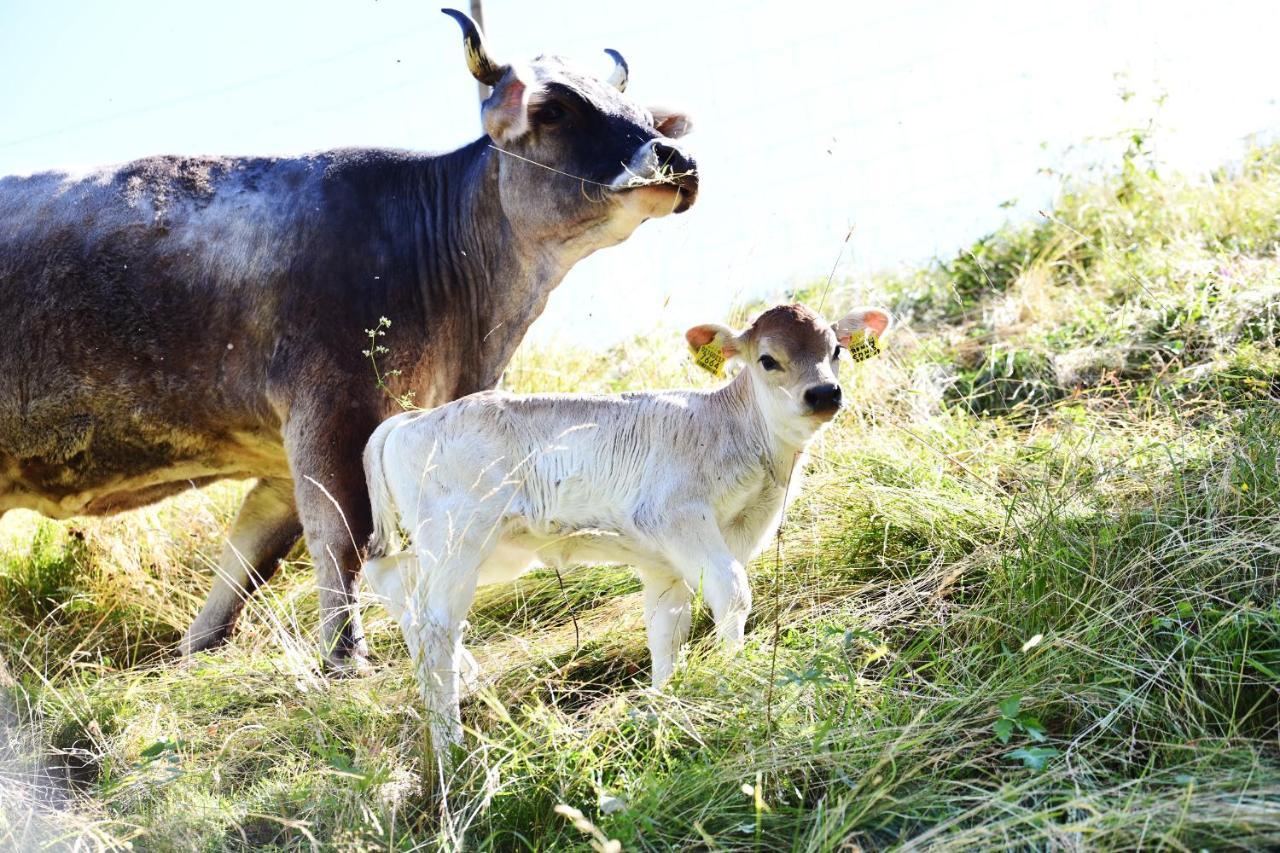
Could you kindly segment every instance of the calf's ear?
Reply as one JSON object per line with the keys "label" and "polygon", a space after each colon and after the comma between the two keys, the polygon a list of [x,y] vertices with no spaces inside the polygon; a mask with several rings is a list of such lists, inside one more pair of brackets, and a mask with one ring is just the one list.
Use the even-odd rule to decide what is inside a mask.
{"label": "calf's ear", "polygon": [[661,106],[654,106],[649,109],[654,118],[655,128],[662,136],[673,139],[681,137],[692,131],[693,123],[687,115],[677,110]]}
{"label": "calf's ear", "polygon": [[521,77],[516,67],[511,66],[482,105],[482,124],[486,133],[497,143],[502,144],[515,140],[529,130],[528,110],[530,94],[529,87]]}
{"label": "calf's ear", "polygon": [[721,351],[726,358],[732,358],[741,354],[743,348],[741,336],[729,327],[719,324],[702,324],[691,328],[684,334],[689,345],[695,352],[707,343],[714,343]]}
{"label": "calf's ear", "polygon": [[884,335],[892,326],[892,316],[886,309],[877,307],[860,307],[854,309],[831,326],[842,346],[848,347],[855,332],[868,330],[878,338]]}

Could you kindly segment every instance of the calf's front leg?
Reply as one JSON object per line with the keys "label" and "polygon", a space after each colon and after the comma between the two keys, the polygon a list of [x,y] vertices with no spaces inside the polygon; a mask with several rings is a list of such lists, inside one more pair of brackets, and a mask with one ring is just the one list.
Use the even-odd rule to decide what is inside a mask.
{"label": "calf's front leg", "polygon": [[745,624],[752,607],[752,594],[744,566],[727,552],[716,556],[703,573],[703,592],[715,619],[718,641],[727,652],[736,653],[744,646]]}
{"label": "calf's front leg", "polygon": [[661,688],[673,673],[676,655],[688,638],[691,621],[693,592],[683,578],[651,570],[641,572],[644,588],[644,616],[651,659],[652,677],[654,689]]}
{"label": "calf's front leg", "polygon": [[718,639],[724,650],[734,653],[743,646],[746,620],[751,608],[752,596],[744,566],[728,549],[719,530],[710,520],[710,510],[697,506],[675,516],[707,520],[690,524],[671,532],[666,539],[663,549],[667,558],[691,588],[701,588],[715,619]]}

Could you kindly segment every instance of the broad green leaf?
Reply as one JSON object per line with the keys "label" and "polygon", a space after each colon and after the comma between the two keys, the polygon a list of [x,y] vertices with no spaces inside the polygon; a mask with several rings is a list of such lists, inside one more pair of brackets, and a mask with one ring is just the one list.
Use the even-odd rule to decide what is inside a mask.
{"label": "broad green leaf", "polygon": [[1021,761],[1025,767],[1038,771],[1043,770],[1049,760],[1055,757],[1060,753],[1057,749],[1049,747],[1032,747],[1015,749],[1005,754],[1007,758]]}
{"label": "broad green leaf", "polygon": [[140,752],[140,756],[144,758],[154,758],[160,755],[171,747],[172,743],[167,740],[160,740],[147,747]]}
{"label": "broad green leaf", "polygon": [[1014,726],[1014,721],[1006,717],[1002,717],[995,722],[993,726],[997,737],[1001,743],[1008,743],[1013,732]]}
{"label": "broad green leaf", "polygon": [[1017,721],[1025,732],[1035,741],[1040,742],[1047,740],[1046,730],[1041,722],[1036,717],[1025,714],[1021,714]]}

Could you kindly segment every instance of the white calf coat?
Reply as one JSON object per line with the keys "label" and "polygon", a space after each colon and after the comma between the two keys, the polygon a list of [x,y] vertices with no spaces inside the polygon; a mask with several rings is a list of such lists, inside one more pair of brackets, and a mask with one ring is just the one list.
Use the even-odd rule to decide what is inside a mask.
{"label": "white calf coat", "polygon": [[[833,365],[838,342],[865,328],[878,336],[889,327],[889,314],[878,309],[855,310],[832,328],[798,305],[767,311],[742,335],[717,325],[697,326],[686,335],[694,347],[710,342],[747,365],[731,382],[713,391],[684,390],[603,395],[515,395],[498,392],[479,393],[430,411],[401,414],[384,422],[369,439],[364,458],[375,527],[364,575],[401,624],[430,714],[435,745],[459,742],[458,674],[469,658],[461,647],[462,628],[477,586],[510,581],[535,565],[629,564],[643,579],[645,618],[655,686],[672,674],[676,653],[688,636],[694,590],[700,589],[714,615],[719,642],[732,651],[741,646],[752,597],[744,567],[774,533],[807,445],[840,406]],[[412,550],[401,551],[400,527],[408,532]]]}

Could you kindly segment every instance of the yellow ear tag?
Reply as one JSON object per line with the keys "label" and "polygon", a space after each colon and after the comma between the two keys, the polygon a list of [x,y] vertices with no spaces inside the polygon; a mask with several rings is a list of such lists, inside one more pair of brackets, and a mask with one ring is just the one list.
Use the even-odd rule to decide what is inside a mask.
{"label": "yellow ear tag", "polygon": [[713,340],[698,348],[694,354],[695,363],[702,368],[718,378],[724,378],[725,374],[723,369],[726,359],[721,348]]}
{"label": "yellow ear tag", "polygon": [[856,362],[865,361],[878,355],[884,350],[877,335],[866,329],[858,329],[851,333],[849,342],[846,348],[851,359]]}

